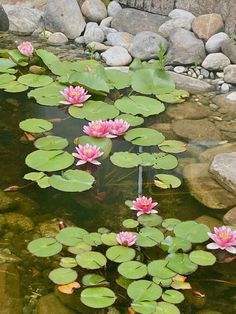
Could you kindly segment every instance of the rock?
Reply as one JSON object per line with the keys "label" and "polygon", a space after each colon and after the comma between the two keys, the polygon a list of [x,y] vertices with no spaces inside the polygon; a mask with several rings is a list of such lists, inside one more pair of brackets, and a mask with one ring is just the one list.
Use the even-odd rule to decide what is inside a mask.
{"label": "rock", "polygon": [[220,32],[210,37],[207,41],[205,46],[208,53],[215,53],[220,51],[221,49],[222,44],[225,40],[229,39],[228,35],[226,33],[222,32]]}
{"label": "rock", "polygon": [[1,4],[0,7],[0,31],[8,31],[9,27],[9,20],[7,15],[5,11],[2,6]]}
{"label": "rock", "polygon": [[208,170],[208,163],[196,163],[185,166],[183,174],[188,186],[190,190],[191,195],[195,198],[201,203],[207,207],[214,209],[225,209],[230,207],[235,206],[236,202],[235,196],[226,190],[218,183],[214,179],[210,177]]}
{"label": "rock", "polygon": [[21,258],[20,258],[13,254],[11,252],[9,249],[5,248],[6,249],[0,249],[0,264],[7,263],[17,263],[21,261]]}
{"label": "rock", "polygon": [[236,64],[236,41],[232,40],[227,40],[222,43],[221,49],[224,54],[228,57],[233,64]]}
{"label": "rock", "polygon": [[236,142],[233,142],[233,143],[221,145],[211,148],[208,149],[201,153],[199,157],[199,160],[204,163],[205,162],[211,162],[217,154],[223,153],[227,153],[234,152],[236,151]]}
{"label": "rock", "polygon": [[126,49],[122,47],[118,46],[115,46],[110,48],[101,54],[102,57],[106,64],[110,66],[122,66],[130,64],[132,60],[132,58]]}
{"label": "rock", "polygon": [[85,41],[84,36],[78,36],[80,37],[76,37],[74,41],[76,45],[81,45],[85,44]]}
{"label": "rock", "polygon": [[83,14],[89,21],[100,22],[105,18],[107,17],[107,12],[106,7],[102,1],[100,0],[85,0],[81,7],[81,10]]}
{"label": "rock", "polygon": [[160,45],[161,45],[165,48],[167,48],[168,43],[167,43],[166,39],[159,35],[153,32],[144,31],[146,32],[141,32],[137,34],[134,38],[133,44],[130,47],[129,52],[134,58],[138,58],[142,60],[148,60],[152,58],[156,57],[156,53],[160,50]]}
{"label": "rock", "polygon": [[224,23],[222,18],[220,14],[212,13],[213,14],[209,14],[201,15],[195,18],[192,23],[192,28],[194,33],[200,38],[204,40],[208,40],[211,36],[217,33],[222,30],[223,30],[224,26]]}
{"label": "rock", "polygon": [[160,26],[158,32],[161,35],[166,38],[168,38],[174,29],[179,28],[183,28],[189,30],[191,30],[191,22],[189,19],[181,18],[174,18],[176,19],[172,19],[168,21],[167,21]]}
{"label": "rock", "polygon": [[222,222],[219,220],[213,217],[205,215],[203,215],[194,220],[198,223],[203,224],[204,224],[208,226],[213,233],[214,231],[214,227],[218,227],[222,226]]}
{"label": "rock", "polygon": [[69,39],[74,39],[79,36],[80,36],[85,27],[85,21],[80,9],[76,0],[48,0],[46,8],[44,17],[46,29],[53,32],[61,32],[65,34]]}
{"label": "rock", "polygon": [[86,45],[87,44],[94,41],[102,43],[104,40],[104,34],[100,27],[88,27],[90,28],[86,28],[84,35],[84,40]]}
{"label": "rock", "polygon": [[111,1],[108,5],[107,9],[108,15],[109,16],[113,17],[114,16],[119,12],[123,9],[122,8],[120,4],[116,1]]}
{"label": "rock", "polygon": [[11,198],[10,198],[6,192],[0,190],[0,212],[2,212],[10,210],[14,208],[15,206],[16,208],[16,202]]}
{"label": "rock", "polygon": [[151,125],[150,124],[150,128],[154,129],[160,132],[164,135],[167,140],[171,139],[172,140],[176,138],[177,139],[175,134],[174,133],[172,128],[171,123],[163,123],[157,122],[155,123]]}
{"label": "rock", "polygon": [[67,43],[68,43],[68,39],[63,33],[57,32],[52,34],[51,34],[48,39],[47,42],[49,45],[58,46],[63,45]]}
{"label": "rock", "polygon": [[22,300],[20,297],[20,290],[21,292],[20,283],[20,279],[19,274],[15,265],[7,263],[5,264],[0,265],[0,298],[1,310],[2,314],[22,314],[23,312],[23,305]]}
{"label": "rock", "polygon": [[[37,226],[37,231],[42,235],[40,236],[47,237],[55,237],[58,233],[60,231],[59,226],[60,218],[54,218],[49,220],[48,220],[41,223]],[[71,221],[67,220],[63,220],[66,226],[73,226],[73,224]]]}
{"label": "rock", "polygon": [[68,308],[53,294],[50,294],[40,297],[37,305],[36,314],[72,314],[76,313],[72,310]]}
{"label": "rock", "polygon": [[230,87],[229,86],[227,83],[224,83],[222,84],[220,89],[222,93],[226,93],[229,92]]}
{"label": "rock", "polygon": [[179,9],[175,9],[171,11],[168,16],[173,19],[178,18],[182,18],[190,21],[191,23],[195,17],[191,12],[185,10]]}
{"label": "rock", "polygon": [[169,19],[169,18],[156,14],[146,13],[148,12],[141,11],[134,9],[126,8],[119,12],[114,16],[112,21],[111,24],[112,28],[114,28],[120,32],[127,32],[131,34],[135,35],[140,32],[146,31],[155,32],[157,33],[160,26]]}
{"label": "rock", "polygon": [[236,152],[232,152],[230,153],[224,153],[216,155],[213,160],[210,166],[209,170],[210,172],[217,181],[218,182],[224,187],[228,190],[236,195]]}
{"label": "rock", "polygon": [[212,100],[219,108],[218,112],[226,115],[224,116],[228,116],[231,119],[236,118],[236,92],[231,92],[229,93],[215,96]]}
{"label": "rock", "polygon": [[171,75],[175,82],[176,86],[176,88],[181,89],[187,90],[188,92],[192,94],[196,94],[208,92],[213,90],[215,88],[214,87],[206,82],[179,74],[172,72],[167,72]]}
{"label": "rock", "polygon": [[171,64],[190,64],[203,61],[205,57],[205,49],[202,40],[196,38],[194,34],[188,30],[182,29],[181,27],[177,29],[173,30],[169,38],[169,49],[167,54],[168,62]]}
{"label": "rock", "polygon": [[105,51],[111,47],[109,46],[107,46],[101,43],[93,41],[94,42],[91,42],[86,46],[90,49],[101,52]]}
{"label": "rock", "polygon": [[186,70],[187,69],[183,66],[178,66],[174,67],[174,72],[179,73],[177,74],[181,74],[185,72]]}
{"label": "rock", "polygon": [[107,38],[108,34],[113,33],[118,33],[116,32],[118,31],[113,28],[106,27],[104,26],[100,26],[100,29],[103,31],[105,39]]}
{"label": "rock", "polygon": [[231,63],[230,62],[229,58],[222,53],[212,53],[208,55],[207,56],[204,60],[202,64],[203,67],[208,70],[222,70],[227,66]]}
{"label": "rock", "polygon": [[111,25],[111,23],[113,19],[114,18],[110,16],[108,17],[107,17],[101,21],[100,26],[110,27]]}
{"label": "rock", "polygon": [[224,81],[228,83],[235,84],[236,84],[236,65],[228,65],[228,66],[224,68]]}
{"label": "rock", "polygon": [[99,27],[98,23],[94,22],[88,22],[86,25],[86,29]]}
{"label": "rock", "polygon": [[145,1],[141,0],[119,0],[120,3],[128,6],[137,8],[138,9],[143,10],[154,13],[164,15],[168,15],[170,11],[172,11],[174,8],[174,0],[163,0],[159,1],[155,0],[151,0]]}
{"label": "rock", "polygon": [[189,120],[185,119],[187,120],[179,120],[172,122],[172,126],[174,131],[178,136],[199,142],[204,141],[221,140],[220,132],[217,129],[214,124],[206,119],[196,120]]}
{"label": "rock", "polygon": [[207,70],[202,68],[200,72],[201,72],[201,76],[202,74],[204,78],[209,78],[210,72],[209,74],[209,70],[208,72]]}
{"label": "rock", "polygon": [[107,43],[112,46],[120,46],[125,48],[128,50],[130,46],[133,42],[134,40],[134,36],[128,33],[124,32],[117,32],[113,33],[109,33],[107,36]]}
{"label": "rock", "polygon": [[0,227],[2,228],[6,225],[9,229],[14,230],[16,229],[18,231],[19,229],[24,232],[25,232],[29,231],[33,229],[34,225],[31,219],[28,217],[24,215],[16,213],[7,213],[3,214],[0,214]]}
{"label": "rock", "polygon": [[236,225],[236,207],[235,207],[231,209],[223,216],[223,221],[225,225],[230,225],[235,227]]}
{"label": "rock", "polygon": [[42,12],[36,9],[32,9],[30,8],[13,5],[4,5],[3,7],[7,14],[9,21],[9,31],[10,31],[16,34],[23,35],[30,35],[41,25],[43,25],[43,16]]}
{"label": "rock", "polygon": [[178,120],[187,119],[201,119],[207,117],[211,114],[211,111],[209,107],[203,105],[199,105],[195,102],[186,101],[186,102],[172,106],[168,106],[166,112],[166,113],[170,118]]}

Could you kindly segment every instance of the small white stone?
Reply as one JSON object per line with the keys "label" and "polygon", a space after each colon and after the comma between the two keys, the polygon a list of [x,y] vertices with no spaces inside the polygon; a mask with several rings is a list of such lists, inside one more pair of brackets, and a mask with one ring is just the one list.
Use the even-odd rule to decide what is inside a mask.
{"label": "small white stone", "polygon": [[119,3],[115,1],[111,1],[108,5],[107,9],[108,15],[112,17],[116,15],[116,14],[122,10],[122,8],[120,4]]}
{"label": "small white stone", "polygon": [[224,78],[224,73],[222,72],[216,72],[216,76],[219,78]]}
{"label": "small white stone", "polygon": [[122,47],[119,46],[115,46],[110,48],[101,54],[102,57],[106,64],[112,66],[122,66],[131,64],[132,58],[126,49]]}
{"label": "small white stone", "polygon": [[100,26],[110,27],[111,25],[111,24],[113,17],[110,16],[106,18],[101,21]]}
{"label": "small white stone", "polygon": [[68,41],[68,39],[65,34],[64,34],[60,32],[56,32],[52,34],[51,34],[48,39],[47,42],[49,45],[58,46],[66,44]]}
{"label": "small white stone", "polygon": [[228,84],[227,83],[223,83],[221,87],[221,91],[225,93],[229,91],[229,89],[230,89]]}
{"label": "small white stone", "polygon": [[174,72],[178,73],[179,74],[180,74],[186,71],[186,68],[183,66],[177,66],[175,67],[174,68]]}

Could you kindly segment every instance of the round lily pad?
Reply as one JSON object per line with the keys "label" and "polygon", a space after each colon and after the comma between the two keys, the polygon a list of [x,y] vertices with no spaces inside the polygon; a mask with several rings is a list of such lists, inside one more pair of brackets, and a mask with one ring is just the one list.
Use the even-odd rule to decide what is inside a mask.
{"label": "round lily pad", "polygon": [[143,228],[142,228],[137,236],[137,239],[136,244],[142,247],[152,247],[159,244],[164,238],[164,236],[162,232],[158,229],[154,227],[145,227]]}
{"label": "round lily pad", "polygon": [[182,238],[186,239],[193,243],[202,243],[208,240],[209,239],[208,232],[210,232],[210,231],[209,227],[203,224],[200,224],[194,221],[186,221],[180,223],[175,226],[174,231],[175,235]]}
{"label": "round lily pad", "polygon": [[70,246],[68,249],[69,252],[73,254],[80,254],[87,251],[91,251],[92,249],[91,245],[88,244],[82,241],[81,241],[74,246]]}
{"label": "round lily pad", "polygon": [[156,153],[158,154],[154,154],[155,158],[155,162],[153,166],[153,168],[157,169],[170,170],[176,168],[178,164],[178,161],[176,157],[170,154],[162,153]]}
{"label": "round lily pad", "polygon": [[30,87],[39,87],[46,86],[52,83],[53,81],[54,80],[50,77],[46,75],[30,74],[26,74],[24,75],[23,75],[18,78],[18,82],[24,85],[26,85]]}
{"label": "round lily pad", "polygon": [[80,244],[84,235],[88,233],[87,231],[81,228],[77,227],[67,227],[63,229],[56,235],[56,237],[57,241],[67,246],[75,246]]}
{"label": "round lily pad", "polygon": [[151,227],[158,226],[160,225],[162,221],[162,217],[155,214],[143,214],[138,217],[138,222],[144,226],[147,227]]}
{"label": "round lily pad", "polygon": [[156,308],[155,312],[152,313],[154,314],[180,314],[180,312],[178,308],[173,304],[165,302],[158,302],[156,306]]}
{"label": "round lily pad", "polygon": [[62,246],[61,243],[58,243],[55,238],[48,238],[44,237],[32,241],[28,244],[27,248],[31,254],[32,254],[39,257],[47,257],[52,256],[57,254],[62,250]]}
{"label": "round lily pad", "polygon": [[158,174],[156,175],[155,176],[156,180],[155,178],[154,182],[156,186],[163,189],[174,188],[178,188],[181,184],[181,180],[177,177],[172,175],[166,174]]}
{"label": "round lily pad", "polygon": [[182,253],[172,253],[166,257],[166,259],[168,262],[167,267],[177,273],[183,275],[187,275],[192,273],[197,270],[198,266],[197,264],[193,263],[190,259],[188,254]]}
{"label": "round lily pad", "polygon": [[87,288],[83,290],[80,297],[83,304],[92,308],[103,308],[111,306],[115,301],[116,297],[113,291],[107,288],[101,287],[93,287],[91,288]]}
{"label": "round lily pad", "polygon": [[54,150],[61,150],[68,146],[69,144],[67,140],[67,139],[61,137],[55,136],[45,136],[47,137],[42,137],[38,139],[34,142],[35,147],[41,150],[47,150],[45,151]]}
{"label": "round lily pad", "polygon": [[98,269],[106,265],[107,260],[106,259],[104,255],[98,252],[94,252],[92,251],[90,252],[85,252],[76,256],[76,259],[79,266],[86,269]]}
{"label": "round lily pad", "polygon": [[106,75],[108,79],[107,82],[112,88],[121,89],[125,88],[130,86],[131,82],[131,76],[129,73],[125,73],[118,70],[113,70],[108,68],[106,72]]}
{"label": "round lily pad", "polygon": [[23,92],[27,90],[28,90],[28,86],[21,84],[20,83],[16,81],[13,81],[9,83],[4,87],[4,91],[10,93],[18,93]]}
{"label": "round lily pad", "polygon": [[21,129],[26,132],[33,133],[41,133],[46,132],[52,129],[53,128],[53,124],[47,120],[41,119],[31,118],[33,119],[27,119],[20,122],[19,125],[20,129]]}
{"label": "round lily pad", "polygon": [[140,165],[145,166],[153,166],[156,161],[155,155],[153,154],[146,153],[142,153],[138,155],[140,156],[139,157],[143,158],[142,159],[142,164]]}
{"label": "round lily pad", "polygon": [[144,119],[142,117],[131,115],[133,114],[121,114],[115,118],[120,119],[121,119],[125,121],[131,126],[136,126],[140,125],[144,123]]}
{"label": "round lily pad", "polygon": [[168,236],[161,242],[161,246],[163,250],[168,251],[168,253],[174,253],[178,251],[179,250],[186,252],[190,250],[192,246],[192,243],[188,240],[183,238],[177,237]]}
{"label": "round lily pad", "polygon": [[129,229],[129,228],[133,229],[131,228],[136,228],[139,224],[137,220],[131,219],[127,219],[123,221],[122,224],[124,227]]}
{"label": "round lily pad", "polygon": [[156,308],[156,304],[158,304],[154,301],[141,301],[143,302],[134,301],[131,305],[133,309],[139,313],[144,314],[150,314],[154,313],[154,312]]}
{"label": "round lily pad", "polygon": [[72,268],[77,266],[78,265],[75,258],[68,257],[65,257],[61,258],[60,262],[60,266],[64,268]]}
{"label": "round lily pad", "polygon": [[115,165],[124,168],[131,168],[136,167],[141,164],[142,160],[138,155],[134,153],[124,152],[115,152],[110,158],[111,162]]}
{"label": "round lily pad", "polygon": [[106,234],[102,234],[101,239],[104,244],[108,246],[113,246],[118,244],[117,239],[116,241],[117,234],[115,233],[104,233]]}
{"label": "round lily pad", "polygon": [[135,145],[146,146],[150,146],[157,145],[163,142],[165,138],[162,133],[159,132],[153,129],[145,128],[134,128],[136,129],[132,129],[125,133],[124,139],[134,144]]}
{"label": "round lily pad", "polygon": [[186,149],[187,144],[180,141],[172,140],[167,140],[158,145],[158,146],[160,150],[169,153],[180,153],[186,151],[187,147]]}
{"label": "round lily pad", "polygon": [[156,95],[157,98],[162,101],[168,103],[173,104],[177,103],[181,103],[185,101],[185,98],[189,97],[189,93],[187,91],[183,90],[180,90],[176,89],[169,93],[165,93]]}
{"label": "round lily pad", "polygon": [[190,260],[196,264],[202,266],[210,266],[216,263],[216,257],[212,253],[203,251],[204,250],[194,250],[196,251],[192,251],[189,256]]}
{"label": "round lily pad", "polygon": [[127,293],[130,298],[136,301],[153,301],[159,299],[162,294],[162,288],[154,282],[146,280],[139,280],[133,282],[128,286]]}
{"label": "round lily pad", "polygon": [[136,255],[136,251],[134,249],[122,246],[112,246],[114,247],[110,247],[106,252],[106,257],[112,261],[116,262],[117,263],[121,263],[132,260],[135,256]]}
{"label": "round lily pad", "polygon": [[37,88],[33,90],[32,90],[28,93],[28,97],[31,98],[35,98],[37,104],[48,106],[58,106],[60,101],[64,100],[63,99],[63,96],[59,93],[66,87],[57,83],[53,83],[48,86]]}
{"label": "round lily pad", "polygon": [[69,268],[59,268],[52,270],[49,274],[49,278],[56,284],[60,285],[64,285],[72,282],[76,280],[78,275],[76,271]]}
{"label": "round lily pad", "polygon": [[83,276],[82,281],[83,285],[88,286],[93,286],[102,285],[107,283],[105,278],[104,277],[97,274],[87,274]]}
{"label": "round lily pad", "polygon": [[169,303],[178,304],[182,302],[183,302],[184,298],[184,296],[181,292],[174,290],[166,290],[162,295],[162,299],[167,302]]}
{"label": "round lily pad", "polygon": [[103,242],[101,240],[101,234],[96,232],[91,232],[93,233],[85,234],[83,237],[83,241],[88,244],[92,246],[98,246],[102,244]]}
{"label": "round lily pad", "polygon": [[131,279],[139,279],[145,277],[147,274],[147,268],[145,264],[135,261],[128,261],[119,265],[118,270],[119,273],[126,278]]}
{"label": "round lily pad", "polygon": [[168,279],[173,277],[177,274],[176,273],[168,268],[167,267],[168,261],[164,260],[157,260],[150,262],[148,265],[148,272],[151,276],[156,277],[160,279]]}

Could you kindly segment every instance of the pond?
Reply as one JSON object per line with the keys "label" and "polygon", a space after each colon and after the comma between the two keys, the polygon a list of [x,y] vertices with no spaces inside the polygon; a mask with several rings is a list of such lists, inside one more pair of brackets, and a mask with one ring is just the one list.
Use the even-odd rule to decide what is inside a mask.
{"label": "pond", "polygon": [[[184,221],[197,219],[199,223],[204,223],[217,226],[221,225],[222,211],[210,209],[193,198],[185,181],[177,189],[160,189],[154,183],[153,177],[157,174],[157,170],[150,167],[140,167],[128,168],[116,167],[108,158],[103,161],[101,167],[90,167],[89,171],[97,178],[93,189],[79,193],[67,193],[52,188],[40,189],[38,185],[22,178],[30,170],[25,164],[25,157],[35,149],[30,134],[26,134],[18,127],[21,121],[33,117],[52,121],[54,128],[51,134],[67,138],[70,144],[66,151],[73,153],[75,148],[74,139],[83,135],[83,126],[88,122],[82,119],[76,119],[68,114],[67,108],[61,106],[57,107],[39,106],[33,98],[28,99],[26,92],[18,93],[7,93],[1,90],[0,95],[0,141],[1,153],[0,158],[1,180],[1,189],[17,185],[19,189],[5,193],[0,196],[3,207],[0,217],[1,234],[0,247],[0,262],[16,263],[20,276],[20,297],[23,301],[24,313],[34,313],[38,299],[42,296],[47,295],[55,290],[55,285],[49,280],[48,275],[53,268],[57,267],[60,260],[58,256],[50,258],[38,258],[29,253],[27,246],[29,242],[42,236],[52,237],[59,231],[59,222],[63,221],[66,226],[76,226],[94,232],[103,227],[116,232],[124,230],[122,223],[124,219],[134,218],[133,212],[125,205],[125,201],[135,199],[138,194],[145,195],[159,203],[158,212],[164,218],[176,218]],[[219,313],[230,314],[236,312],[236,287],[235,269],[236,265],[234,261],[229,264],[219,263],[209,267],[200,267],[196,273],[187,277],[193,290],[182,290],[185,296],[185,300],[179,307],[183,314],[198,313]],[[187,151],[178,154],[179,163],[178,167],[170,171],[182,180],[184,167],[189,164],[195,163],[199,155],[210,148],[218,145],[219,141],[189,141]],[[170,128],[172,121],[179,119],[166,111],[156,116],[152,115],[145,120],[145,127],[151,127],[163,132],[167,140],[183,140]],[[81,305],[76,294],[70,296],[59,294],[59,299],[76,313],[120,313],[104,310],[92,310]],[[189,106],[201,106],[202,111],[207,110],[204,118],[209,119],[214,113],[209,107],[212,95],[204,96],[190,96],[187,100]],[[139,154],[139,146],[135,146],[121,138],[113,140],[112,153],[119,151],[131,151]],[[118,304],[113,305],[122,313],[128,313],[127,309],[130,304],[123,290]],[[108,103],[120,98],[119,91],[113,90],[106,100]],[[156,257],[156,249],[146,248],[145,255],[152,260]],[[107,278],[116,276],[114,266],[107,270]],[[141,148],[146,152],[156,152],[152,146]],[[198,182],[206,180],[199,171]],[[15,313],[21,313],[21,304]],[[101,100],[101,96],[95,96],[96,101]],[[129,88],[121,92],[130,93]],[[87,272],[79,274],[80,277]],[[196,248],[202,249],[202,245]]]}

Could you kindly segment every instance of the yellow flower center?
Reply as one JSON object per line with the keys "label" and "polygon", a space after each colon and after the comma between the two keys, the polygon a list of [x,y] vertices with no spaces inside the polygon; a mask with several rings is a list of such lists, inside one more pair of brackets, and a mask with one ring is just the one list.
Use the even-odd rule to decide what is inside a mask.
{"label": "yellow flower center", "polygon": [[144,206],[145,206],[149,205],[149,201],[148,201],[144,200],[146,201],[141,201],[141,205]]}
{"label": "yellow flower center", "polygon": [[230,238],[230,235],[228,233],[224,232],[223,232],[219,234],[219,237],[223,239],[225,239],[225,240]]}
{"label": "yellow flower center", "polygon": [[97,124],[95,125],[94,125],[91,127],[95,130],[97,130],[101,129],[101,125]]}
{"label": "yellow flower center", "polygon": [[71,96],[78,96],[80,94],[78,92],[74,91],[72,91],[71,94]]}
{"label": "yellow flower center", "polygon": [[94,151],[90,148],[86,148],[85,150],[84,148],[84,153],[87,154],[89,154],[93,152]]}

